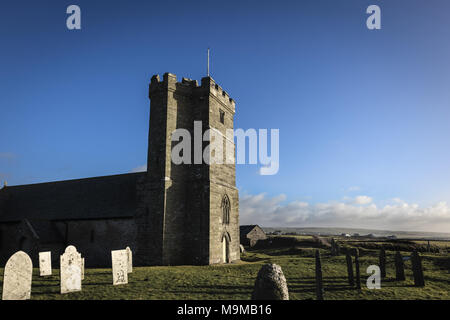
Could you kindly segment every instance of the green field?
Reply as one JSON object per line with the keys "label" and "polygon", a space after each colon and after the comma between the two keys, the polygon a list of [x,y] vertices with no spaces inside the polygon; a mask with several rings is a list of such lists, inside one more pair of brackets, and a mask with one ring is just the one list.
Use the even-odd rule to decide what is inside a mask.
{"label": "green field", "polygon": [[[202,299],[250,299],[256,275],[262,264],[270,262],[280,265],[286,277],[289,289],[290,299],[315,299],[314,260],[313,256],[315,248],[311,247],[311,238],[301,236],[295,246],[277,247],[251,250],[242,255],[242,262],[226,265],[202,266],[136,267],[129,277],[129,285],[113,286],[111,269],[87,269],[82,292],[63,295],[59,294],[59,270],[53,270],[54,276],[42,278],[38,276],[38,269],[34,270],[31,299]],[[426,286],[422,288],[414,288],[410,261],[405,261],[406,281],[400,282],[395,281],[395,272],[393,263],[394,251],[387,251],[387,279],[383,280],[381,290],[368,290],[364,284],[367,278],[366,269],[370,264],[378,264],[377,250],[361,250],[362,291],[348,287],[345,256],[330,257],[328,249],[321,249],[324,280],[324,299],[450,299],[450,255],[446,253],[422,253]],[[0,279],[3,280],[3,269],[0,269]],[[408,251],[402,254],[409,255]]]}

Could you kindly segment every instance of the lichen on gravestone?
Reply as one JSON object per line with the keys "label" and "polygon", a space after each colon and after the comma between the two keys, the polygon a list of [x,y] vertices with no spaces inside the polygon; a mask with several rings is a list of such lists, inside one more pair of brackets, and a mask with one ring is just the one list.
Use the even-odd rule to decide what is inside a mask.
{"label": "lichen on gravestone", "polygon": [[4,273],[3,285],[2,300],[26,300],[30,299],[31,295],[32,271],[33,271],[32,262],[28,254],[22,251],[19,251],[10,257],[5,266]]}
{"label": "lichen on gravestone", "polygon": [[287,284],[285,277],[280,266],[275,264],[264,264],[259,271],[255,283],[254,290],[252,294],[252,300],[289,300],[289,296]]}

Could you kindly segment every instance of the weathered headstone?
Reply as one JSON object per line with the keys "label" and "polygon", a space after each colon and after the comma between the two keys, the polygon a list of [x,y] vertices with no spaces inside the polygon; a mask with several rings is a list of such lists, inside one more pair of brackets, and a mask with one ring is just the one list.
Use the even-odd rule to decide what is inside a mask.
{"label": "weathered headstone", "polygon": [[128,261],[127,271],[128,273],[132,273],[133,269],[133,261],[132,252],[130,248],[128,246],[125,250],[127,251],[127,263]]}
{"label": "weathered headstone", "polygon": [[82,258],[81,263],[81,280],[84,280],[85,278],[85,258]]}
{"label": "weathered headstone", "polygon": [[380,275],[382,279],[386,278],[386,255],[385,250],[383,247],[380,251],[379,255],[379,259]]}
{"label": "weathered headstone", "polygon": [[24,251],[19,251],[10,257],[6,264],[4,271],[2,299],[5,300],[25,300],[30,299],[31,293],[32,271],[33,271],[32,262],[29,256]]}
{"label": "weathered headstone", "polygon": [[240,253],[244,253],[245,251],[244,247],[241,243],[239,246],[240,246]]}
{"label": "weathered headstone", "polygon": [[50,251],[49,251],[45,252],[39,252],[39,260],[40,276],[48,276],[52,275],[51,253]]}
{"label": "weathered headstone", "polygon": [[359,250],[357,249],[355,249],[355,262],[356,280],[356,287],[357,289],[361,289],[361,280],[360,273],[359,256]]}
{"label": "weathered headstone", "polygon": [[346,255],[347,268],[349,285],[352,287],[353,287],[355,283],[354,282],[353,265],[352,258],[349,250],[347,250]]}
{"label": "weathered headstone", "polygon": [[61,286],[61,294],[73,292],[81,291],[82,269],[82,260],[81,255],[74,246],[68,246],[63,254],[60,258],[60,264]]}
{"label": "weathered headstone", "polygon": [[398,251],[397,250],[395,257],[395,262],[396,276],[396,280],[399,281],[404,281],[405,279],[404,266],[403,257],[402,257],[400,252]]}
{"label": "weathered headstone", "polygon": [[319,300],[323,300],[323,284],[322,269],[321,264],[320,251],[316,249],[315,258],[315,271],[316,291],[316,299]]}
{"label": "weathered headstone", "polygon": [[413,273],[414,281],[414,285],[418,287],[422,287],[425,286],[423,271],[422,265],[421,258],[417,251],[414,251],[411,256],[411,260]]}
{"label": "weathered headstone", "polygon": [[255,284],[254,290],[252,294],[252,300],[289,300],[289,296],[287,284],[284,275],[280,266],[275,264],[264,264],[259,271],[256,279]]}
{"label": "weathered headstone", "polygon": [[126,284],[128,283],[128,257],[127,250],[113,250],[112,252],[111,250],[112,261],[113,283],[113,285],[117,285]]}

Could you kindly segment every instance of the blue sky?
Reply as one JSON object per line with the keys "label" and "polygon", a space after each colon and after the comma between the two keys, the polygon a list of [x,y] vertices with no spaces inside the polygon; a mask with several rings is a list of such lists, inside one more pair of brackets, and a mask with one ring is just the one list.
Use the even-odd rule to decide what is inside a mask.
{"label": "blue sky", "polygon": [[[14,185],[130,172],[146,162],[149,103],[147,96],[148,83],[152,75],[166,72],[199,80],[205,75],[205,52],[208,45],[212,49],[211,66],[212,76],[236,101],[235,128],[275,128],[280,130],[280,170],[276,176],[260,176],[256,165],[238,165],[237,182],[241,195],[241,221],[271,225],[334,225],[444,231],[450,228],[450,169],[450,124],[450,27],[448,22],[449,2],[444,0],[373,1],[355,0],[327,1],[184,1],[167,3],[159,1],[18,1],[4,0],[0,6],[0,178]],[[82,31],[71,31],[66,28],[66,7],[72,4],[80,5],[82,15]],[[382,30],[366,29],[366,9],[371,3],[381,6]],[[341,216],[335,206],[353,214]],[[367,219],[372,213],[375,220]]]}

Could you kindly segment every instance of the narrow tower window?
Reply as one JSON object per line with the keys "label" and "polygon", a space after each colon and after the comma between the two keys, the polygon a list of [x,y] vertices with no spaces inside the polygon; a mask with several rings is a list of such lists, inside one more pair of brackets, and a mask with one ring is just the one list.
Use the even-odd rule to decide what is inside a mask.
{"label": "narrow tower window", "polygon": [[225,121],[225,113],[224,111],[219,109],[220,117],[220,121],[223,125]]}
{"label": "narrow tower window", "polygon": [[221,206],[223,215],[223,221],[222,219],[223,224],[228,225],[230,221],[230,210],[231,208],[230,201],[227,195],[224,195]]}

